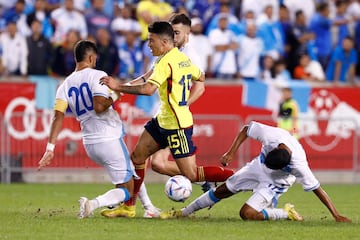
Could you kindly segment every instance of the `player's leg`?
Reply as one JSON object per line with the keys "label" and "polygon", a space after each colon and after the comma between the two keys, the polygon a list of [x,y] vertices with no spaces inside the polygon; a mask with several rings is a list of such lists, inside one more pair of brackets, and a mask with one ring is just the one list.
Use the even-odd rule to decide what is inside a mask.
{"label": "player's leg", "polygon": [[144,130],[139,139],[137,144],[136,145],[134,150],[131,155],[131,158],[135,168],[135,171],[138,177],[134,179],[134,189],[132,198],[128,201],[126,203],[127,206],[135,206],[136,204],[136,199],[142,183],[145,177],[146,163],[146,159],[152,155],[154,153],[159,150],[159,146],[155,140],[153,138],[148,132],[147,130]]}
{"label": "player's leg", "polygon": [[112,182],[116,188],[112,189],[101,195],[100,195],[93,199],[89,200],[85,197],[81,197],[79,201],[80,207],[79,217],[82,218],[91,216],[94,210],[101,207],[117,205],[122,202],[129,200],[133,192],[134,183],[133,178],[134,173],[127,149],[122,139],[114,141],[96,144],[91,144],[85,145],[85,149],[89,157],[96,162],[104,166],[109,175]]}
{"label": "player's leg", "polygon": [[181,173],[175,161],[169,161],[169,158],[171,154],[170,150],[168,147],[164,149],[161,149],[155,153],[151,156],[151,167],[154,171],[159,173],[162,174],[170,176],[180,175]]}
{"label": "player's leg", "polygon": [[203,194],[192,202],[189,205],[184,208],[180,210],[172,210],[165,212],[160,213],[160,218],[165,219],[171,218],[184,217],[204,208],[208,208],[212,206],[218,202],[222,199],[227,198],[235,194],[231,192],[227,189],[227,188],[225,183],[224,183],[218,187],[214,190],[215,189],[212,189]]}
{"label": "player's leg", "polygon": [[[180,175],[182,174],[177,165],[175,161],[171,161],[169,160],[171,153],[171,152],[168,146],[167,148],[159,150],[154,154],[151,157],[151,166],[154,171],[163,174],[170,176]],[[210,182],[202,181],[204,182],[195,182],[196,184],[201,186],[201,187],[204,193],[211,189],[212,186],[211,186]]]}
{"label": "player's leg", "polygon": [[278,198],[282,195],[273,191],[266,187],[261,189],[256,190],[254,193],[241,208],[239,213],[241,218],[244,220],[280,220],[287,219],[301,221],[303,220],[303,217],[297,213],[293,205],[287,204],[282,208],[276,208]]}
{"label": "player's leg", "polygon": [[170,150],[175,161],[182,174],[188,178],[193,182],[200,182],[204,181],[215,182],[223,182],[234,173],[233,170],[224,168],[219,166],[197,166],[196,161],[196,154],[195,156],[196,148],[192,140],[193,128],[190,128],[177,130],[167,131],[167,139],[170,139],[169,144]]}
{"label": "player's leg", "polygon": [[145,184],[143,183],[140,188],[138,195],[145,211],[143,217],[146,218],[155,218],[159,217],[161,210],[153,205],[153,204],[147,192],[147,190]]}

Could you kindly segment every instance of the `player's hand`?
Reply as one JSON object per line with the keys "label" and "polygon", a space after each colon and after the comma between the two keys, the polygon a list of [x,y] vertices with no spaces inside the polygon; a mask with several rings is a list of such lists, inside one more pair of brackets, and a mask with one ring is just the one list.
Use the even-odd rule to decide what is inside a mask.
{"label": "player's hand", "polygon": [[233,159],[233,155],[228,152],[226,153],[221,157],[220,161],[223,166],[227,166],[232,160]]}
{"label": "player's hand", "polygon": [[103,77],[99,80],[99,82],[100,84],[108,86],[111,89],[116,90],[116,89],[119,84],[115,79],[109,76],[105,76]]}
{"label": "player's hand", "polygon": [[46,151],[42,157],[38,164],[39,166],[38,165],[38,170],[42,170],[40,169],[42,168],[49,165],[50,164],[52,159],[54,156],[54,152],[52,151]]}
{"label": "player's hand", "polygon": [[340,215],[335,217],[336,222],[352,222],[352,220]]}

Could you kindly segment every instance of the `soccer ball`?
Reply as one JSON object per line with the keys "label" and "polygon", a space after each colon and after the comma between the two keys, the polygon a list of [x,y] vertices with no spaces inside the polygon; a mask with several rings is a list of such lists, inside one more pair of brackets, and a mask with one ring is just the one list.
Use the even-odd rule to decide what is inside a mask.
{"label": "soccer ball", "polygon": [[175,175],[177,176],[170,177],[167,181],[165,185],[165,193],[168,197],[170,199],[176,202],[183,202],[188,198],[189,198],[192,192],[192,185],[189,179],[184,176],[180,175]]}

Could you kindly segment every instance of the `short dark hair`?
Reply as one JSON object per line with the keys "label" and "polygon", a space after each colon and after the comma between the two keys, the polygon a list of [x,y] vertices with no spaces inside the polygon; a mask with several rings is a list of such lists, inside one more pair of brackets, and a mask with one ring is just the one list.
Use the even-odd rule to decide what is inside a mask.
{"label": "short dark hair", "polygon": [[275,170],[281,169],[285,167],[290,163],[291,157],[290,153],[285,149],[281,148],[277,148],[269,152],[265,158],[264,164],[269,168]]}
{"label": "short dark hair", "polygon": [[92,42],[87,40],[81,40],[77,42],[74,49],[74,53],[76,62],[80,62],[84,60],[86,55],[90,52],[92,52],[96,54],[98,53],[96,45]]}
{"label": "short dark hair", "polygon": [[191,20],[188,16],[183,13],[179,13],[181,14],[175,14],[171,17],[169,21],[171,25],[177,24],[181,24],[191,27]]}
{"label": "short dark hair", "polygon": [[173,42],[174,38],[174,32],[172,27],[169,22],[161,21],[156,21],[148,26],[148,29],[149,33],[152,33],[164,36],[168,36]]}

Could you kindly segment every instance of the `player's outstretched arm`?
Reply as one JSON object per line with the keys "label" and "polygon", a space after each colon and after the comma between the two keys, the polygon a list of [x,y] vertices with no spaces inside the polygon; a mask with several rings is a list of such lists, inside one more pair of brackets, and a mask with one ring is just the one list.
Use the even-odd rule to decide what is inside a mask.
{"label": "player's outstretched arm", "polygon": [[121,85],[121,83],[115,79],[110,76],[105,76],[100,79],[100,84],[102,84],[106,85],[111,89],[115,91],[119,91],[121,89],[119,89]]}
{"label": "player's outstretched arm", "polygon": [[320,187],[312,191],[316,194],[316,195],[327,208],[328,208],[335,220],[335,221],[340,222],[351,222],[351,220],[345,217],[340,215],[336,209],[330,198],[324,190]]}
{"label": "player's outstretched arm", "polygon": [[222,156],[220,160],[222,165],[225,166],[227,166],[232,160],[236,152],[240,146],[247,138],[247,133],[248,127],[246,124],[238,134],[232,144],[228,151]]}
{"label": "player's outstretched arm", "polygon": [[64,118],[64,113],[60,111],[55,110],[53,120],[51,125],[49,138],[45,153],[44,154],[38,164],[38,170],[39,170],[44,167],[49,165],[54,156],[54,150],[57,137],[61,131],[62,125]]}

